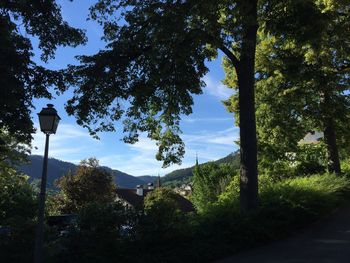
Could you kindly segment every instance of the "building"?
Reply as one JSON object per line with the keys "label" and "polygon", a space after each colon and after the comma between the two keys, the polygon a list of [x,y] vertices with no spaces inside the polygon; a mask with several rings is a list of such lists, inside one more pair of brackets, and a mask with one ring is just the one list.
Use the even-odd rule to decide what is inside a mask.
{"label": "building", "polygon": [[179,187],[177,187],[174,189],[174,193],[175,192],[186,198],[187,198],[191,195],[193,191],[191,183],[187,183],[189,184],[183,184]]}
{"label": "building", "polygon": [[[117,188],[116,191],[117,200],[121,202],[125,205],[136,208],[142,208],[144,200],[144,199],[147,195],[149,193],[154,190],[154,187],[152,183],[149,183],[145,189],[142,185],[139,185],[134,189]],[[182,212],[186,212],[186,213],[195,211],[193,204],[188,200],[182,196],[178,194],[176,196],[179,207]]]}

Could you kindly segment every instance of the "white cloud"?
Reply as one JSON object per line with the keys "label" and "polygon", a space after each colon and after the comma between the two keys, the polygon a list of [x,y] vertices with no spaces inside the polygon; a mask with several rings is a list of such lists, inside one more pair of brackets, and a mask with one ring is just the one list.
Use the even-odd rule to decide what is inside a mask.
{"label": "white cloud", "polygon": [[195,134],[191,134],[185,135],[183,136],[186,143],[196,143],[205,144],[209,143],[214,144],[229,145],[233,145],[234,141],[238,139],[238,130],[237,126],[232,128],[227,129],[220,131],[203,131],[199,133]]}
{"label": "white cloud", "polygon": [[[86,158],[94,155],[94,150],[99,149],[100,141],[94,139],[89,135],[87,131],[83,129],[76,125],[66,124],[60,124],[57,131],[56,135],[50,135],[49,150],[49,156],[62,160],[71,162],[74,160]],[[45,135],[38,128],[33,137],[33,147],[32,154],[44,155],[45,139]],[[37,122],[34,126],[38,127]]]}
{"label": "white cloud", "polygon": [[214,131],[202,131],[198,133],[186,135],[182,136],[186,146],[186,154],[185,154],[182,165],[173,165],[164,169],[162,168],[162,162],[157,161],[155,157],[157,150],[156,142],[148,138],[144,135],[141,135],[137,143],[128,146],[131,151],[123,156],[119,155],[111,155],[103,156],[100,160],[101,164],[108,166],[133,175],[158,175],[156,174],[164,175],[174,170],[194,166],[197,153],[200,161],[200,162],[204,162],[218,159],[223,157],[231,152],[235,151],[237,148],[233,141],[238,139],[238,128],[231,128],[225,130],[213,132]]}
{"label": "white cloud", "polygon": [[232,121],[233,123],[233,118],[221,118],[217,117],[219,118],[183,118],[182,121],[185,122],[189,123],[204,122],[225,122]]}
{"label": "white cloud", "polygon": [[203,81],[207,84],[206,85],[205,91],[209,93],[211,95],[216,97],[221,100],[225,100],[227,99],[234,93],[233,90],[228,88],[220,82],[212,78],[211,76],[207,75],[203,77]]}
{"label": "white cloud", "polygon": [[165,169],[161,168],[162,166],[162,162],[156,161],[155,157],[158,147],[156,146],[156,142],[146,137],[147,136],[143,134],[139,136],[139,141],[136,143],[127,145],[130,151],[127,152],[123,155],[118,155],[116,154],[104,156],[100,158],[101,164],[134,175],[157,175],[159,172],[162,176],[169,171],[169,168]]}
{"label": "white cloud", "polygon": [[[131,145],[127,144],[122,146],[124,150],[114,151],[111,145],[105,145],[101,142],[91,138],[87,131],[76,125],[65,124],[61,124],[56,134],[50,136],[50,145],[49,156],[62,160],[77,163],[82,159],[94,156],[99,159],[101,165],[110,167],[132,175],[140,176],[141,175],[164,175],[174,170],[194,166],[197,153],[200,162],[204,162],[219,159],[238,149],[234,142],[238,137],[238,128],[233,128],[217,131],[200,130],[194,133],[182,135],[182,139],[184,140],[186,153],[184,157],[182,165],[173,165],[164,169],[162,167],[162,162],[156,160],[155,158],[158,148],[155,141],[153,141],[144,134],[140,135],[139,142]],[[45,143],[45,135],[39,131],[34,136],[33,146],[38,148],[31,152],[35,154],[43,155]]]}
{"label": "white cloud", "polygon": [[238,140],[239,136],[238,132],[239,132],[238,128],[231,128],[219,131],[202,131],[198,133],[194,134],[184,135],[184,140],[186,144],[187,152],[193,156],[197,153],[200,161],[202,162],[215,160],[221,158],[230,153],[235,151],[238,147],[234,141]]}

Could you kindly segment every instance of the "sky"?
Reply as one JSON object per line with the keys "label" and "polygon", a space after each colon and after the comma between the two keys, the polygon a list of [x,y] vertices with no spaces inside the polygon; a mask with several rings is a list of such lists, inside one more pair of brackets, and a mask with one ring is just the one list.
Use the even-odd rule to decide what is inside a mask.
{"label": "sky", "polygon": [[[73,116],[68,116],[64,108],[65,102],[73,95],[71,90],[53,100],[37,99],[33,103],[36,109],[31,113],[37,131],[34,137],[32,154],[44,155],[44,134],[40,132],[37,114],[48,103],[53,103],[61,119],[56,135],[50,136],[50,144],[49,157],[75,163],[79,163],[83,159],[95,157],[100,161],[100,165],[107,166],[135,176],[148,175],[164,175],[176,169],[189,167],[195,165],[196,154],[198,154],[199,163],[215,160],[221,158],[238,149],[238,146],[233,142],[238,140],[239,130],[234,125],[234,118],[232,113],[227,112],[222,102],[232,94],[232,90],[225,87],[220,81],[224,79],[224,74],[221,63],[222,53],[217,60],[206,63],[210,71],[203,79],[207,86],[203,89],[203,94],[194,96],[193,113],[181,120],[182,138],[185,143],[185,154],[181,165],[172,165],[163,170],[162,163],[155,159],[157,148],[155,143],[142,134],[138,143],[132,145],[123,143],[122,123],[117,123],[117,132],[99,134],[100,140],[92,139],[87,130],[79,126]],[[86,30],[88,41],[87,45],[74,48],[66,47],[58,48],[55,59],[49,60],[46,64],[40,61],[40,51],[37,47],[37,40],[32,38],[36,62],[52,69],[62,69],[68,64],[76,64],[75,56],[93,54],[104,48],[105,44],[101,39],[102,33],[101,27],[94,21],[86,21],[89,6],[95,1],[80,0],[72,1],[63,0],[57,2],[61,5],[63,18],[72,26]]]}

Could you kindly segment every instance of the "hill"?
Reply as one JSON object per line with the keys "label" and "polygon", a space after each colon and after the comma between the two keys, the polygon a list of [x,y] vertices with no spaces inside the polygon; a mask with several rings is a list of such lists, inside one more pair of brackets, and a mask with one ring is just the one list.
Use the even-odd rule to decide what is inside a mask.
{"label": "hill", "polygon": [[[178,186],[184,183],[186,183],[190,181],[190,179],[193,175],[192,171],[195,166],[193,166],[188,168],[176,170],[168,174],[167,174],[163,177],[161,179],[162,184],[166,186]],[[213,162],[219,164],[228,163],[232,165],[234,169],[239,169],[240,163],[239,151],[232,153],[223,158],[219,159]],[[201,166],[205,164],[205,163],[198,165]]]}
{"label": "hill", "polygon": [[[146,184],[153,181],[157,178],[154,176],[148,176],[136,177],[123,172],[106,167],[103,167],[114,175],[117,186],[121,188],[135,188],[139,184]],[[47,184],[48,188],[55,188],[54,181],[59,178],[65,174],[70,170],[74,171],[76,169],[76,165],[72,163],[66,162],[52,158],[49,158],[48,163],[48,173]],[[42,174],[43,156],[33,155],[29,157],[29,164],[22,165],[18,167],[18,170],[30,176],[30,180],[32,181],[40,179]]]}
{"label": "hill", "polygon": [[159,176],[155,176],[145,175],[144,176],[140,176],[136,177],[144,181],[146,184],[151,183],[155,183],[157,181],[158,177]]}
{"label": "hill", "polygon": [[[54,181],[62,176],[70,170],[74,171],[76,169],[76,165],[72,163],[66,162],[52,158],[48,158],[48,167],[47,188],[54,188]],[[30,181],[41,179],[43,162],[43,157],[38,155],[32,155],[28,157],[30,163],[23,165],[19,166],[17,169],[22,172],[26,174],[30,177]]]}
{"label": "hill", "polygon": [[[108,170],[114,175],[117,186],[121,188],[134,188],[138,185],[145,185],[149,183],[155,183],[157,180],[157,176],[153,176],[145,175],[136,177],[118,170],[114,170],[108,167],[104,167],[104,169]],[[48,163],[48,173],[47,184],[48,188],[55,188],[54,182],[70,170],[74,171],[76,169],[76,165],[72,163],[59,160],[53,158],[49,158]],[[161,178],[162,184],[166,186],[177,186],[189,182],[192,175],[192,170],[194,166],[188,168],[176,170],[168,174]],[[31,181],[37,180],[41,178],[43,161],[43,156],[33,155],[29,157],[30,163],[18,167],[18,170],[30,176]],[[218,164],[225,163],[230,163],[235,168],[239,169],[239,152],[234,152],[225,157],[215,161],[214,162]]]}

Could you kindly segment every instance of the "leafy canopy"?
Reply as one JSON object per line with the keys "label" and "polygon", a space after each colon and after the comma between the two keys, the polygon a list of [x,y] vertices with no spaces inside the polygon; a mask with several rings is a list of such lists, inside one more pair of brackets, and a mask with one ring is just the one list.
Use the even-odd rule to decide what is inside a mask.
{"label": "leafy canopy", "polygon": [[66,89],[66,83],[63,71],[58,71],[50,70],[36,64],[32,59],[34,55],[31,40],[30,38],[37,38],[39,43],[38,46],[42,52],[41,59],[45,62],[54,57],[55,50],[59,46],[76,46],[80,44],[85,43],[86,39],[83,31],[69,26],[63,19],[60,12],[60,6],[54,1],[46,0],[42,1],[36,0],[26,0],[22,1],[0,1],[0,61],[2,62],[0,66],[0,84],[1,88],[0,105],[0,129],[10,133],[20,142],[30,143],[34,129],[30,115],[31,111],[34,107],[32,103],[32,98],[53,98],[49,91],[49,87],[56,87],[57,91]]}
{"label": "leafy canopy", "polygon": [[[349,1],[321,1],[295,1],[294,6],[305,5],[303,9],[295,9],[311,15],[305,15],[298,23],[292,22],[294,18],[291,14],[295,13],[287,1],[281,1],[273,7],[283,14],[284,22],[278,14],[275,18],[267,16],[261,25],[258,34],[258,42],[256,56],[256,107],[257,131],[260,165],[273,167],[281,161],[288,161],[289,157],[287,153],[303,153],[298,143],[309,131],[324,131],[327,125],[327,119],[331,118],[334,120],[338,138],[342,143],[344,147],[349,129],[348,125],[349,109],[349,42]],[[224,66],[226,74],[225,84],[237,89],[237,79],[230,61],[224,60]],[[236,94],[225,103],[230,111],[235,112],[238,123],[238,95]],[[318,23],[310,23],[310,16]],[[329,96],[329,100],[325,104],[325,95]],[[300,28],[295,27],[301,21]],[[274,24],[269,20],[274,19]]]}
{"label": "leafy canopy", "polygon": [[24,175],[16,172],[16,170],[10,167],[1,167],[0,174],[0,225],[14,225],[25,220],[29,220],[33,219],[36,213],[37,202],[35,194],[33,189],[28,181],[29,177]]}
{"label": "leafy canopy", "polygon": [[56,206],[58,206],[57,210],[64,212],[75,212],[90,203],[96,202],[105,203],[113,202],[115,198],[115,190],[116,186],[112,174],[111,174],[101,167],[99,167],[98,161],[94,158],[89,158],[91,159],[81,161],[75,172],[69,172],[58,180],[57,184],[60,189],[60,193],[56,197]]}
{"label": "leafy canopy", "polygon": [[201,79],[208,71],[205,62],[216,58],[218,48],[228,54],[233,61],[239,62],[230,50],[232,47],[238,57],[242,44],[243,30],[242,25],[251,24],[246,15],[252,4],[245,1],[137,1],[129,0],[119,1],[99,0],[91,9],[90,17],[100,23],[104,30],[104,39],[107,43],[106,48],[93,56],[80,56],[80,66],[71,66],[69,70],[76,76],[72,84],[76,86],[73,98],[68,101],[67,109],[68,113],[76,116],[79,124],[89,128],[91,134],[95,135],[101,131],[115,131],[115,121],[122,119],[124,126],[125,142],[134,143],[138,140],[139,134],[146,133],[149,138],[157,141],[159,151],[156,158],[164,161],[164,166],[180,162],[184,152],[184,145],[180,137],[181,131],[179,127],[181,116],[191,114],[193,101],[192,94],[201,94],[204,83]]}
{"label": "leafy canopy", "polygon": [[233,175],[236,175],[237,171],[233,169],[232,165],[226,164],[221,164],[219,165],[213,162],[212,162],[199,166],[197,165],[193,170],[193,176],[192,180],[193,184],[193,193],[191,198],[197,210],[201,212],[205,211],[210,205],[216,202],[218,197],[221,193],[225,191],[227,185]]}

